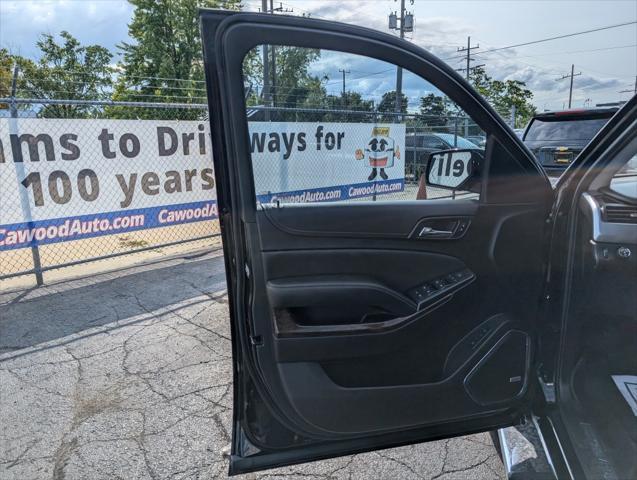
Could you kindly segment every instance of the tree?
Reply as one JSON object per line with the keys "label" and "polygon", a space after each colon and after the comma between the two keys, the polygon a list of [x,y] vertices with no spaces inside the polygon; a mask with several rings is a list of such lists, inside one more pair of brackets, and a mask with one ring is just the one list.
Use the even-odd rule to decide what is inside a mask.
{"label": "tree", "polygon": [[[251,107],[264,106],[275,107],[274,111],[269,111],[268,116],[270,120],[285,121],[360,121],[364,118],[374,118],[355,114],[343,114],[337,110],[353,110],[373,113],[373,101],[363,99],[360,93],[350,91],[336,95],[329,95],[324,83],[331,79],[326,75],[321,76],[312,73],[312,68],[321,57],[321,51],[317,49],[278,45],[268,47],[268,54],[270,76],[268,82],[270,88],[269,95],[265,95],[263,87],[264,79],[263,56],[262,45],[253,49],[245,56],[243,63],[243,77],[247,87],[246,104]],[[273,53],[275,58],[273,69],[272,62]],[[296,109],[301,111],[287,110]]]}
{"label": "tree", "polygon": [[444,97],[431,93],[420,98],[420,103],[419,112],[417,116],[418,121],[427,126],[443,126],[447,124],[447,117],[449,113],[446,100]]}
{"label": "tree", "polygon": [[269,47],[274,48],[275,56],[275,73],[271,79],[270,85],[271,89],[273,107],[299,108],[307,105],[308,98],[324,93],[321,78],[309,74],[309,68],[312,63],[320,58],[320,50],[300,47],[283,46]]}
{"label": "tree", "polygon": [[[54,35],[44,34],[36,44],[42,53],[38,61],[34,61],[17,56],[12,57],[19,67],[20,73],[18,88],[19,96],[43,99],[99,100],[104,98],[110,94],[112,83],[110,63],[113,55],[104,47],[97,45],[84,46],[68,32],[63,31],[59,34],[64,43],[57,43]],[[38,116],[56,118],[81,118],[93,115],[101,108],[90,105],[58,105],[48,104],[38,111]]]}
{"label": "tree", "polygon": [[[378,112],[389,112],[396,113],[396,90],[390,91],[384,93],[378,106]],[[407,113],[408,102],[408,98],[405,94],[401,92],[401,102],[400,113]],[[383,121],[396,121],[396,115],[383,115],[382,117]]]}
{"label": "tree", "polygon": [[[113,97],[116,100],[159,102],[205,103],[206,98],[198,12],[199,8],[223,8],[236,10],[240,8],[240,0],[128,0],[135,8],[132,20],[128,27],[129,36],[135,41],[130,43],[123,42],[117,46],[124,56],[118,66],[120,72]],[[132,115],[136,118],[156,118],[159,112],[152,109],[127,109],[109,108],[109,114],[116,117]],[[164,118],[178,114],[180,118],[200,116],[201,112],[196,110],[183,112],[166,109],[161,112]]]}
{"label": "tree", "polygon": [[480,94],[484,96],[491,105],[500,115],[506,119],[510,116],[511,108],[515,105],[516,112],[515,123],[515,127],[523,127],[531,118],[536,112],[536,108],[531,102],[533,95],[531,91],[527,89],[524,82],[516,80],[509,80],[503,81],[495,80],[488,76],[483,68],[477,68],[472,71],[470,81]]}
{"label": "tree", "polygon": [[[326,112],[318,113],[309,113],[307,120],[312,121],[337,122],[367,122],[372,121],[374,117],[373,113],[374,109],[372,100],[363,100],[361,93],[348,91],[340,95],[325,95],[318,106]],[[342,110],[360,112],[362,113],[343,113]]]}
{"label": "tree", "polygon": [[342,94],[338,98],[338,103],[340,103],[342,109],[347,110],[366,112],[372,112],[374,108],[374,104],[373,100],[364,100],[359,92],[346,91],[344,95]]}
{"label": "tree", "polygon": [[488,99],[491,94],[492,85],[493,79],[487,75],[485,70],[483,66],[474,68],[470,72],[470,82],[477,91],[484,97]]}
{"label": "tree", "polygon": [[527,124],[530,119],[536,112],[536,107],[530,102],[533,96],[532,92],[525,88],[525,83],[517,80],[508,80],[504,82],[496,81],[493,82],[493,91],[494,89],[493,102],[494,108],[505,118],[509,118],[512,107],[515,107],[515,127],[522,127]]}
{"label": "tree", "polygon": [[[13,73],[14,60],[7,50],[8,49],[0,48],[0,98],[5,98],[10,96],[11,92],[11,84]],[[5,103],[0,103],[0,109],[8,109],[9,105]]]}

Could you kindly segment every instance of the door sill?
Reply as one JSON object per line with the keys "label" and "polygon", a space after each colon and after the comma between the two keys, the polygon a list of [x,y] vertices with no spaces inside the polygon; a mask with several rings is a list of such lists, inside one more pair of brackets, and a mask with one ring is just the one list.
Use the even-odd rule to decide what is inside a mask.
{"label": "door sill", "polygon": [[513,480],[556,480],[556,477],[546,455],[538,432],[532,422],[527,422],[523,425],[507,427],[498,430],[498,438],[500,445],[502,459],[508,479]]}

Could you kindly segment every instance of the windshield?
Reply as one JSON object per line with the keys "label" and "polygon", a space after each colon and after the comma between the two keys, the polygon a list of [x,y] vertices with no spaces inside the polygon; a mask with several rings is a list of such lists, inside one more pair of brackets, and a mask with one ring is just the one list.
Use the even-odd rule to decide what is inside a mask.
{"label": "windshield", "polygon": [[549,140],[572,140],[588,142],[602,127],[608,120],[607,118],[596,118],[594,119],[578,119],[560,120],[562,121],[536,119],[532,122],[524,140],[538,140],[542,141]]}

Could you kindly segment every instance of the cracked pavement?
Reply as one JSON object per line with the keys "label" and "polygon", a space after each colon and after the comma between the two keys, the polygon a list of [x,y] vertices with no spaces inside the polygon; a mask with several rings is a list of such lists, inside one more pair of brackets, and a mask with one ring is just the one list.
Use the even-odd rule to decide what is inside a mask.
{"label": "cracked pavement", "polygon": [[[231,441],[232,373],[223,258],[216,252],[165,261],[23,291],[0,294],[0,476],[3,480],[54,479],[193,479],[226,478],[227,462],[222,453]],[[246,475],[238,478],[255,479],[299,478],[332,479],[382,478],[458,480],[504,478],[503,467],[487,433],[368,453]]]}

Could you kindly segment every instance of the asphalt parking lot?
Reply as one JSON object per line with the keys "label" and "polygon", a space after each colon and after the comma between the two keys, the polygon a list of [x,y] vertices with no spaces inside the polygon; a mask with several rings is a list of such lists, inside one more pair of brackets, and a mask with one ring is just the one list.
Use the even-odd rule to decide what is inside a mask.
{"label": "asphalt parking lot", "polygon": [[[225,478],[228,464],[222,453],[230,442],[232,392],[231,357],[223,260],[219,252],[208,252],[32,289],[0,294],[0,476],[3,480],[52,479],[194,479]],[[355,478],[490,479],[504,478],[503,467],[487,433],[358,455],[244,476],[247,478]]]}

